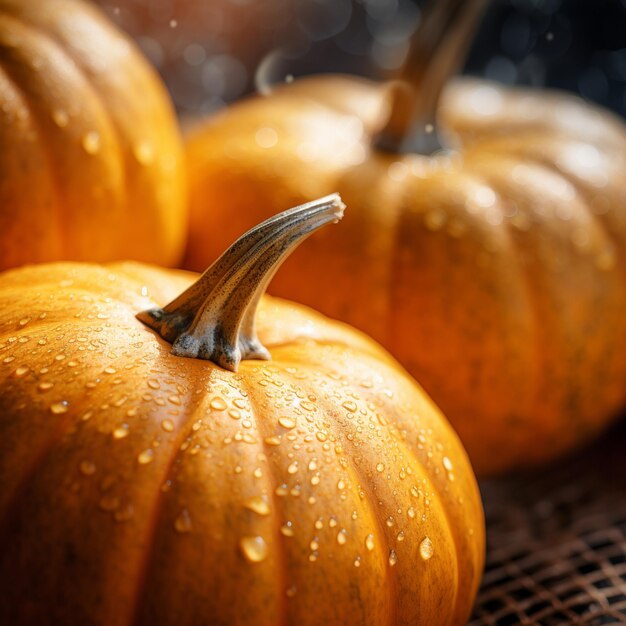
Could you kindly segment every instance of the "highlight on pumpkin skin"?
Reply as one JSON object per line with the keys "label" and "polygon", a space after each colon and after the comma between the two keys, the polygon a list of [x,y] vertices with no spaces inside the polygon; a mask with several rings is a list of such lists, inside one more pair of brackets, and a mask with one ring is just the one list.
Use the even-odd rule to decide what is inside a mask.
{"label": "highlight on pumpkin skin", "polygon": [[255,312],[260,299],[278,268],[291,252],[312,232],[331,222],[337,223],[342,218],[345,206],[337,193],[290,209],[268,219],[241,236],[209,267],[195,283],[162,309],[152,309],[141,312],[136,317],[173,345],[172,353],[178,356],[210,360],[228,370],[237,371],[240,359],[270,359],[270,354],[258,339],[255,327]]}

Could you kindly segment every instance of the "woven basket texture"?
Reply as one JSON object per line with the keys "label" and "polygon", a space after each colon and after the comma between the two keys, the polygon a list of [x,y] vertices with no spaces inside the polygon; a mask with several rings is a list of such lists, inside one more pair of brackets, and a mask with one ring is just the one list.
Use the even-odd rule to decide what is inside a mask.
{"label": "woven basket texture", "polygon": [[622,423],[595,445],[548,469],[520,477],[487,482],[481,484],[487,520],[488,544],[486,571],[470,626],[496,626],[537,625],[541,626],[626,624],[626,425]]}

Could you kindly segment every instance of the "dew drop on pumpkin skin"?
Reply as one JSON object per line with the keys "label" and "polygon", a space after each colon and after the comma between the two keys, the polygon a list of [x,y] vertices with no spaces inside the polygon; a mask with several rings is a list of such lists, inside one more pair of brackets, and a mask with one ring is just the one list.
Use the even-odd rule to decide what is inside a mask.
{"label": "dew drop on pumpkin skin", "polygon": [[174,422],[169,419],[165,419],[161,421],[161,428],[166,432],[173,432],[175,428]]}
{"label": "dew drop on pumpkin skin", "polygon": [[263,561],[267,558],[268,550],[265,540],[260,536],[246,536],[241,538],[239,543],[240,549],[245,559],[251,563],[258,563]]}
{"label": "dew drop on pumpkin skin", "polygon": [[146,449],[139,454],[137,458],[138,462],[143,465],[148,464],[153,460],[154,455],[154,451],[151,449]]}
{"label": "dew drop on pumpkin skin", "polygon": [[69,406],[67,401],[62,401],[53,404],[50,406],[50,410],[53,414],[58,415],[66,413],[68,410]]}
{"label": "dew drop on pumpkin skin", "polygon": [[268,500],[266,496],[254,496],[249,498],[245,501],[243,506],[249,510],[259,515],[263,516],[267,516],[271,514],[271,509]]}
{"label": "dew drop on pumpkin skin", "polygon": [[183,509],[174,521],[174,527],[176,531],[182,534],[190,532],[192,529],[192,524],[191,517],[187,509]]}
{"label": "dew drop on pumpkin skin", "polygon": [[24,376],[24,375],[28,373],[29,369],[27,366],[20,366],[14,370],[13,375],[16,378],[20,378]]}
{"label": "dew drop on pumpkin skin", "polygon": [[434,547],[429,537],[425,537],[421,542],[419,548],[420,557],[424,560],[428,560],[433,557],[434,551]]}
{"label": "dew drop on pumpkin skin", "polygon": [[99,133],[95,131],[90,131],[84,135],[81,141],[83,148],[87,154],[93,155],[97,154],[100,149],[101,145],[101,138]]}
{"label": "dew drop on pumpkin skin", "polygon": [[214,410],[218,411],[222,411],[226,409],[227,408],[227,404],[226,402],[223,398],[219,397],[214,397],[210,402],[210,407]]}
{"label": "dew drop on pumpkin skin", "polygon": [[278,418],[278,421],[280,425],[284,428],[289,429],[287,430],[292,429],[296,426],[296,419],[288,416],[283,416]]}
{"label": "dew drop on pumpkin skin", "polygon": [[397,554],[396,554],[395,550],[391,549],[389,554],[388,561],[390,566],[392,567],[396,565],[398,560]]}
{"label": "dew drop on pumpkin skin", "polygon": [[112,437],[117,440],[123,439],[128,436],[129,432],[129,425],[125,423],[115,428],[112,432]]}

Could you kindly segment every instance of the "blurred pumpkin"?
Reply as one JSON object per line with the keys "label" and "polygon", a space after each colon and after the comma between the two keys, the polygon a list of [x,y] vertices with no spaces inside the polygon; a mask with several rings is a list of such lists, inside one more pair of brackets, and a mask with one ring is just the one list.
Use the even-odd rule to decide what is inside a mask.
{"label": "blurred pumpkin", "polygon": [[[192,286],[196,276],[137,264],[50,264],[7,271],[0,278],[0,558],[0,623],[18,626],[37,624],[260,625],[290,624],[423,625],[465,624],[473,601],[483,565],[484,529],[479,495],[469,462],[454,432],[428,398],[385,351],[362,334],[298,305],[261,295],[281,259],[313,229],[341,217],[343,206],[336,195],[283,213],[242,237]],[[185,288],[184,293],[162,309],[157,308]],[[271,362],[240,360],[270,356]]]}
{"label": "blurred pumpkin", "polygon": [[169,265],[180,261],[186,225],[186,193],[182,168],[182,144],[170,103],[161,82],[132,42],[119,32],[90,4],[76,0],[48,2],[32,0],[0,0],[0,205],[0,269],[31,262],[62,259],[104,261],[131,257],[144,261],[156,261]]}
{"label": "blurred pumpkin", "polygon": [[354,209],[341,230],[319,233],[276,278],[271,289],[352,324],[379,340],[424,386],[458,430],[478,473],[487,474],[548,461],[589,439],[613,418],[626,399],[626,128],[608,113],[567,95],[528,89],[507,89],[485,81],[458,79],[441,89],[463,55],[484,2],[447,0],[435,3],[419,29],[401,78],[389,87],[346,76],[311,77],[277,89],[271,97],[256,97],[231,107],[190,133],[187,144],[191,191],[191,229],[186,266],[196,269],[215,257],[221,236],[230,237],[281,207],[338,189]]}

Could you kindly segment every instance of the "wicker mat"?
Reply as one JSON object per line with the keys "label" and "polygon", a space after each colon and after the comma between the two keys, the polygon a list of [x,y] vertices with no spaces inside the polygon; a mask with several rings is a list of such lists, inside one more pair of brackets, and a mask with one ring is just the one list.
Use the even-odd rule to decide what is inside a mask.
{"label": "wicker mat", "polygon": [[595,445],[560,464],[542,472],[515,479],[487,482],[481,484],[485,505],[488,535],[488,557],[483,583],[470,626],[487,626],[538,625],[542,626],[626,624],[626,424],[621,425]]}

